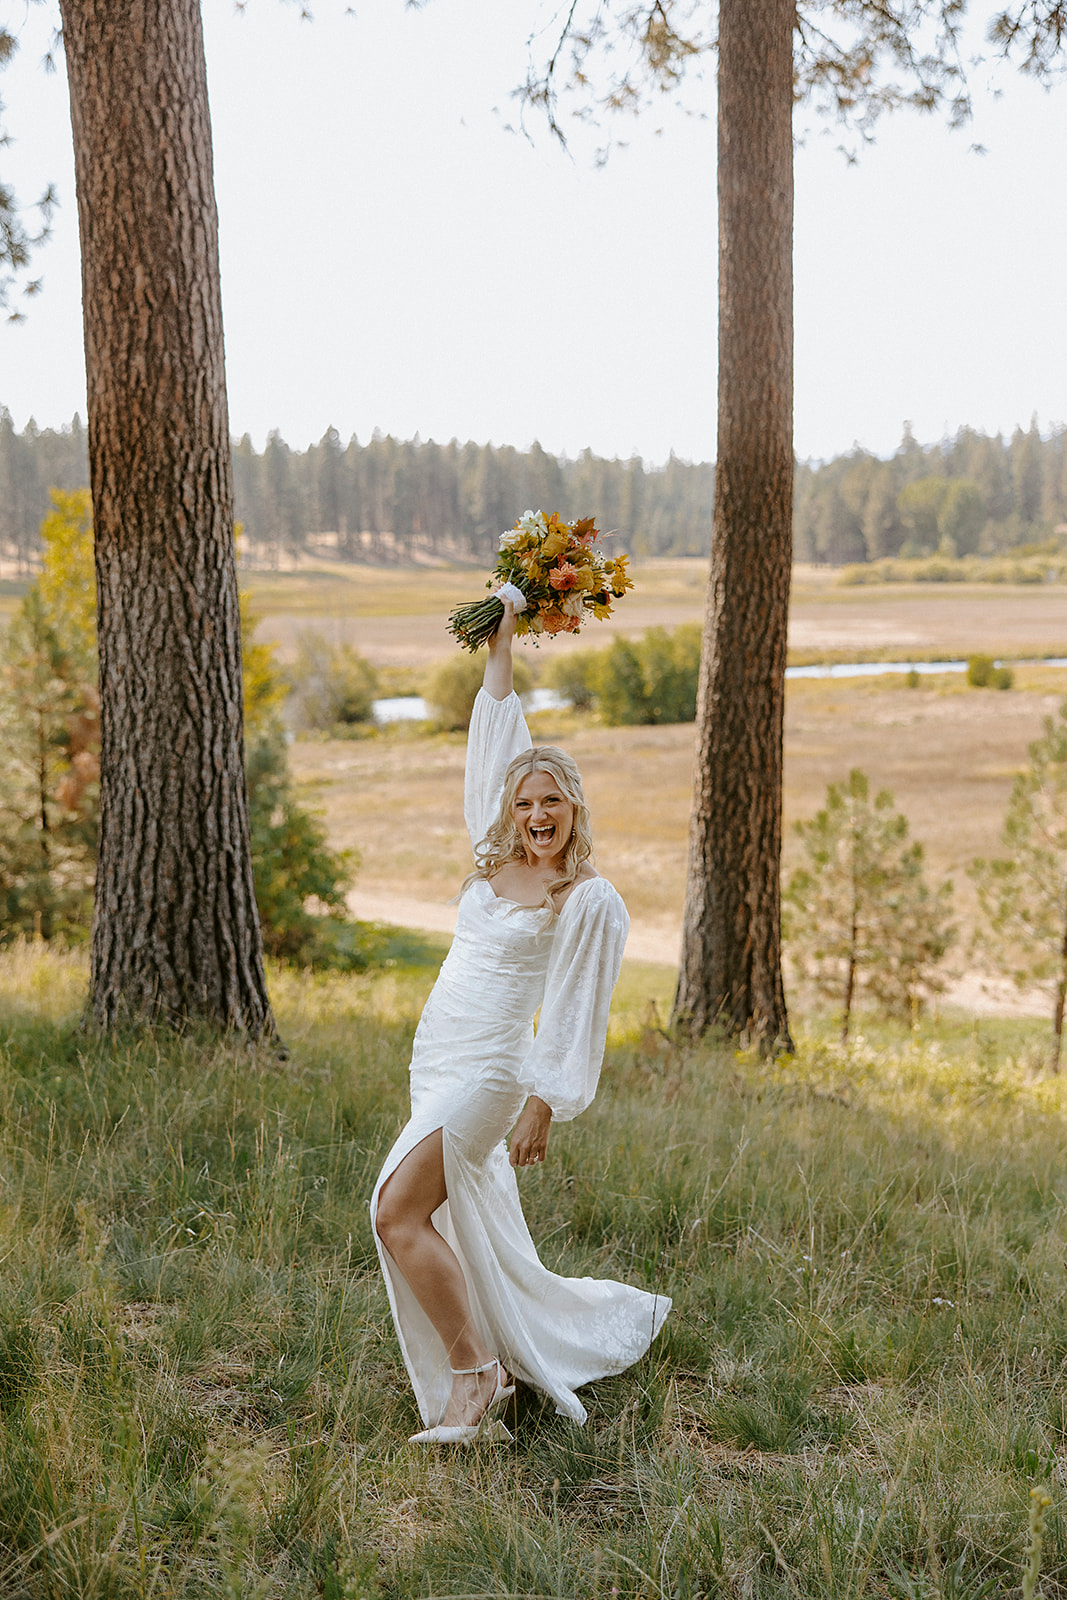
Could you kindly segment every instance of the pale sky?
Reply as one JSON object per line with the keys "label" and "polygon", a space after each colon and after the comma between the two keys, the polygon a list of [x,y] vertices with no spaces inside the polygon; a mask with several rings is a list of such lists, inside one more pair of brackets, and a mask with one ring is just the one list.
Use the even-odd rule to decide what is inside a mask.
{"label": "pale sky", "polygon": [[[357,0],[351,16],[341,0],[318,0],[312,24],[276,0],[252,0],[239,16],[230,0],[203,0],[219,203],[231,426],[262,444],[273,426],[300,449],[332,426],[366,440],[376,426],[392,434],[527,445],[536,437],[549,451],[712,459],[715,445],[715,148],[711,69],[704,90],[709,116],[617,121],[615,135],[630,142],[597,170],[590,139],[577,138],[572,160],[532,118],[533,143],[505,130],[517,113],[509,91],[525,77],[527,37],[555,14],[554,0],[430,0],[416,12],[396,0]],[[925,443],[968,424],[988,432],[1067,421],[1067,321],[1062,287],[1067,263],[1067,81],[1048,94],[1004,65],[975,72],[976,120],[962,134],[909,112],[883,119],[876,144],[849,167],[831,137],[810,136],[796,154],[796,452],[823,459],[859,445],[883,455],[894,451],[906,418]],[[58,426],[85,409],[76,211],[65,78],[39,70],[56,19],[51,7],[9,0],[4,11],[23,48],[0,80],[13,146],[0,152],[0,177],[29,200],[53,180],[61,191],[53,238],[37,261],[46,283],[22,326],[0,325],[0,397],[17,425]]]}

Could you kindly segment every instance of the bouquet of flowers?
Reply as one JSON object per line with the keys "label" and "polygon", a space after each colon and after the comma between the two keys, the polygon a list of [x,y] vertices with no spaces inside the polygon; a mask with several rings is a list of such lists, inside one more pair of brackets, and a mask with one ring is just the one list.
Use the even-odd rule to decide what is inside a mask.
{"label": "bouquet of flowers", "polygon": [[600,536],[592,517],[565,524],[557,514],[527,511],[502,538],[494,573],[485,586],[494,590],[489,598],[456,607],[449,616],[449,630],[463,647],[474,653],[493,636],[504,613],[504,599],[512,600],[518,614],[517,632],[538,634],[576,633],[589,615],[602,619],[611,615],[612,603],[633,587],[624,553],[609,559],[596,545]]}

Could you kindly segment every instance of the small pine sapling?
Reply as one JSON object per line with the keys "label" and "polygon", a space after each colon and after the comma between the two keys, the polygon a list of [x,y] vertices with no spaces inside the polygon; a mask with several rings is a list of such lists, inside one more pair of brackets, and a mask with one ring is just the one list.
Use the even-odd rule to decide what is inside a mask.
{"label": "small pine sapling", "polygon": [[1043,735],[1028,746],[1029,764],[1015,779],[1004,820],[1002,839],[1005,853],[996,859],[976,859],[970,870],[996,953],[1019,986],[1047,984],[1052,998],[1051,1071],[1059,1071],[1067,994],[1067,699],[1056,716],[1045,717]]}
{"label": "small pine sapling", "polygon": [[840,1003],[842,1013],[841,1040],[847,1042],[854,1005],[862,992],[889,1014],[912,1016],[926,994],[939,991],[944,983],[935,970],[956,935],[949,918],[953,885],[947,881],[934,891],[924,881],[922,844],[909,840],[908,820],[894,809],[893,796],[884,789],[871,800],[867,775],[854,768],[845,783],[829,785],[825,805],[812,819],[795,824],[807,861],[789,877],[783,892],[784,928],[788,952],[797,969],[824,995]]}
{"label": "small pine sapling", "polygon": [[82,938],[88,929],[96,855],[99,767],[99,703],[96,685],[95,595],[89,491],[52,491],[52,509],[40,528],[44,547],[41,574],[28,590],[7,631],[0,654],[0,941],[31,933],[42,938]]}
{"label": "small pine sapling", "polygon": [[98,762],[98,710],[95,689],[77,652],[66,649],[50,620],[38,586],[32,585],[5,635],[0,658],[0,941],[23,935],[77,937],[87,929],[95,862]]}

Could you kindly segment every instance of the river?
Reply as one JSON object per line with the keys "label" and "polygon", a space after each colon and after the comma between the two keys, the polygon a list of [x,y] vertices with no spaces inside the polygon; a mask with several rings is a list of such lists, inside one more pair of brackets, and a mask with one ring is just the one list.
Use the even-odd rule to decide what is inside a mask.
{"label": "river", "polygon": [[[943,660],[939,661],[853,662],[787,667],[786,679],[838,678],[865,677],[914,672],[923,675],[966,672],[966,660]],[[415,695],[380,699],[373,703],[374,718],[380,724],[404,720],[427,721],[431,714],[425,700]],[[562,709],[569,703],[565,697],[550,689],[535,689],[523,698],[523,705],[527,712]],[[1008,665],[1038,664],[1051,667],[1067,668],[1067,657],[1057,657],[1035,662],[1013,662]]]}

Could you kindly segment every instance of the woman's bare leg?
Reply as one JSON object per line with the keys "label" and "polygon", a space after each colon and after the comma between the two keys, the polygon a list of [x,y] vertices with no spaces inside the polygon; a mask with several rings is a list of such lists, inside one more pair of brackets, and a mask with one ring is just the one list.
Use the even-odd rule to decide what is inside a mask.
{"label": "woman's bare leg", "polygon": [[[375,1224],[378,1234],[444,1344],[452,1368],[472,1368],[493,1361],[493,1354],[482,1342],[473,1323],[465,1279],[459,1260],[431,1222],[432,1215],[447,1198],[441,1128],[421,1141],[396,1168],[379,1192]],[[446,1425],[463,1425],[476,1421],[493,1395],[497,1371],[492,1367],[488,1373],[455,1377],[449,1403],[441,1422]]]}

